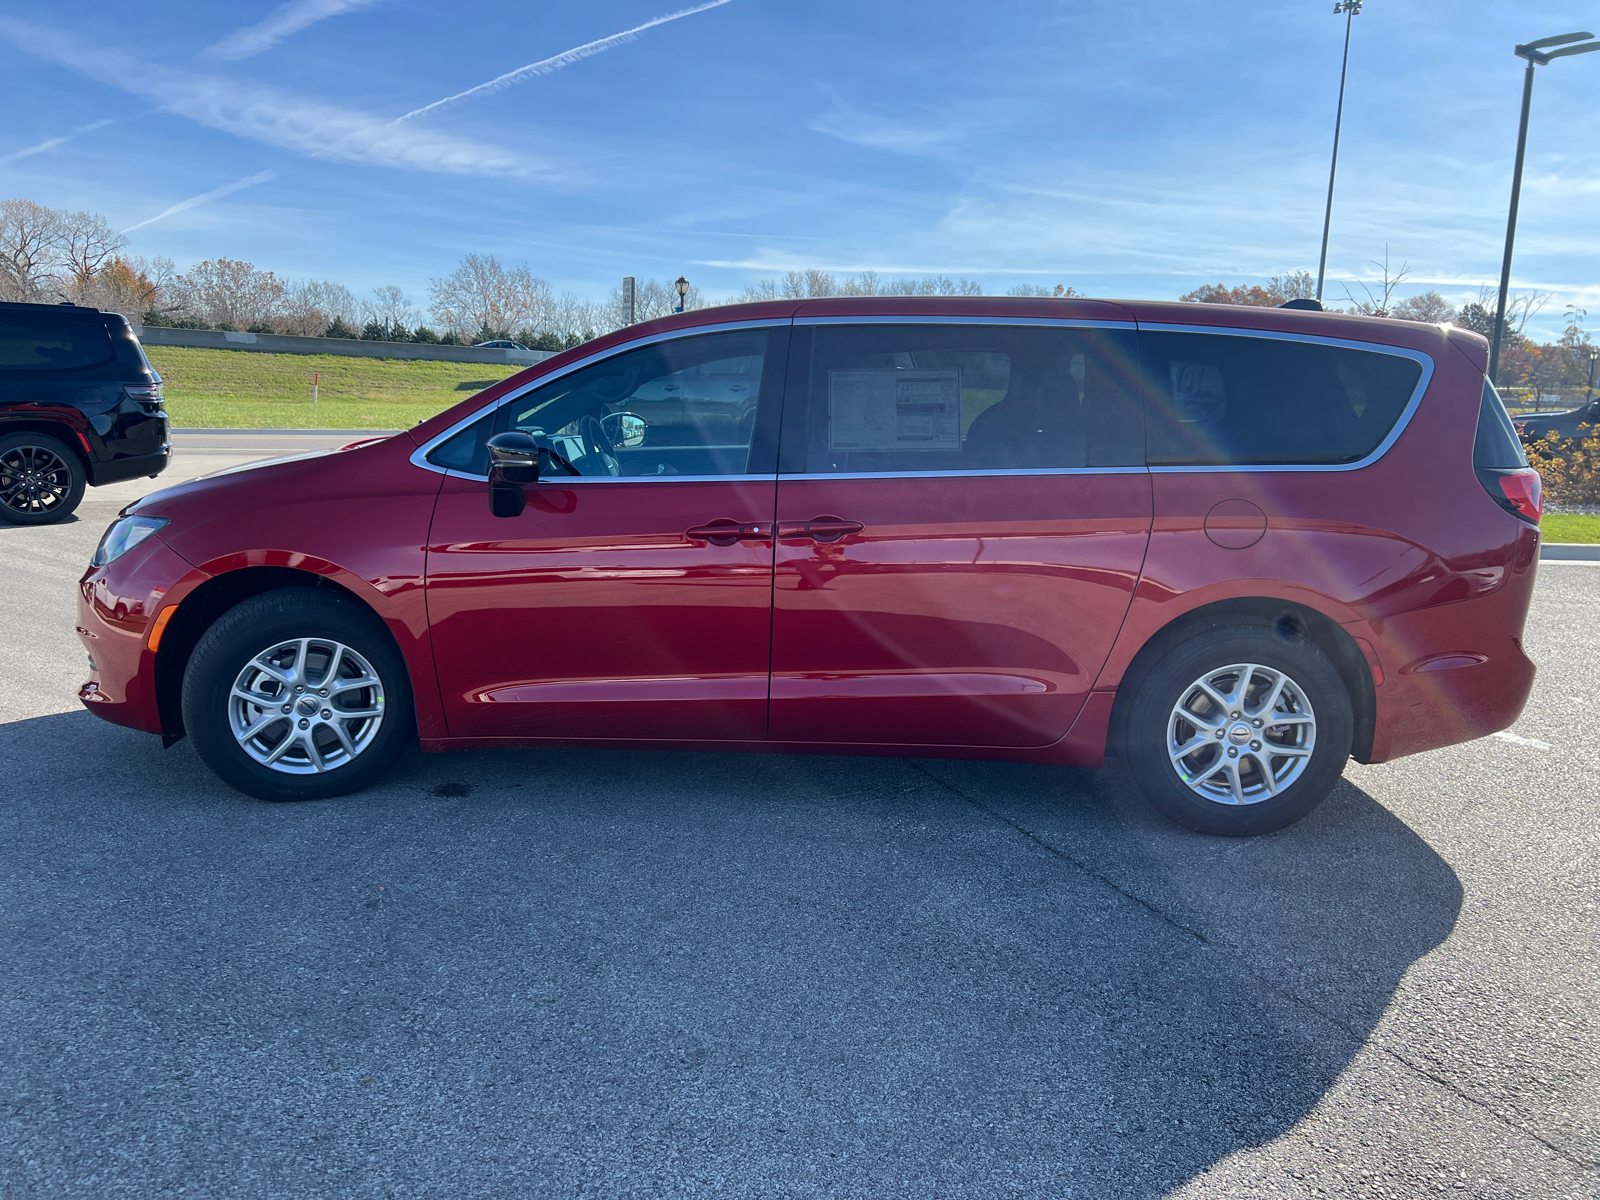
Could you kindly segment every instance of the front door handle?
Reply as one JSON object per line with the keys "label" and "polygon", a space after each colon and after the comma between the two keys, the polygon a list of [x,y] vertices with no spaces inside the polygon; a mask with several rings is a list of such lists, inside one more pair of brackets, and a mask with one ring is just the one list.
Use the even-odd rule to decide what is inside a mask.
{"label": "front door handle", "polygon": [[823,543],[835,542],[848,535],[862,532],[865,527],[862,523],[826,515],[804,522],[780,522],[777,529],[779,539],[808,539]]}
{"label": "front door handle", "polygon": [[685,537],[692,541],[703,541],[720,546],[732,546],[743,540],[770,538],[771,525],[765,526],[758,522],[741,523],[725,518],[715,520],[704,525],[693,527],[685,531]]}

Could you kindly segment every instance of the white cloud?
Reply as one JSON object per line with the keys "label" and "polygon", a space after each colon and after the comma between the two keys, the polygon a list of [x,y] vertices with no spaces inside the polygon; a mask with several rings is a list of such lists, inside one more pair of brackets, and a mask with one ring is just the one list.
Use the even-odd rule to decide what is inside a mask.
{"label": "white cloud", "polygon": [[394,121],[398,124],[434,110],[453,105],[475,95],[492,93],[537,76],[551,73],[578,61],[632,41],[651,28],[726,4],[731,0],[708,0],[708,2],[660,16],[630,29],[579,46],[550,57],[503,74],[482,84],[408,112]]}
{"label": "white cloud", "polygon": [[195,208],[243,189],[276,178],[277,171],[265,170],[174,204],[152,217],[132,225],[121,231],[125,234],[152,224],[174,214]]}
{"label": "white cloud", "polygon": [[113,123],[112,119],[101,119],[76,128],[65,134],[50,138],[5,156],[0,156],[0,165],[5,165],[24,158],[46,152],[89,132],[102,128]]}
{"label": "white cloud", "polygon": [[964,127],[952,126],[943,128],[921,127],[857,109],[835,99],[832,109],[813,118],[807,125],[811,130],[855,144],[907,155],[925,154],[947,143],[964,131]]}
{"label": "white cloud", "polygon": [[260,23],[239,29],[204,52],[207,57],[235,60],[247,58],[267,50],[283,39],[321,20],[343,13],[370,7],[378,0],[290,0],[271,11]]}
{"label": "white cloud", "polygon": [[295,93],[251,83],[168,68],[115,50],[87,47],[55,32],[0,16],[0,35],[40,58],[66,66],[106,84],[148,98],[164,109],[212,128],[319,159],[441,173],[503,176],[529,174],[534,165],[506,150],[419,128],[396,127],[375,116],[307,99]]}

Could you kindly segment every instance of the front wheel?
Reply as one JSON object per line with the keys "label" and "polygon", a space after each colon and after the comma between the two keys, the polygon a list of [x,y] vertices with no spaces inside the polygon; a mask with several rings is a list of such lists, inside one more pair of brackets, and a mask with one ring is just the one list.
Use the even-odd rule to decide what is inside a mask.
{"label": "front wheel", "polygon": [[1129,714],[1128,749],[1131,771],[1143,794],[1159,812],[1178,823],[1204,833],[1248,837],[1282,828],[1302,818],[1325,799],[1341,775],[1352,745],[1353,717],[1348,693],[1337,670],[1319,648],[1298,635],[1265,625],[1249,624],[1209,629],[1179,645],[1157,662],[1139,686]]}
{"label": "front wheel", "polygon": [[350,793],[374,783],[410,742],[413,726],[412,694],[403,660],[381,623],[358,604],[317,588],[288,588],[253,597],[225,613],[200,639],[186,668],[182,697],[185,727],[203,761],[224,781],[244,793],[266,800],[316,799]]}
{"label": "front wheel", "polygon": [[0,518],[15,524],[41,525],[62,521],[77,508],[83,497],[87,481],[82,461],[61,442],[46,435],[26,433],[0,439]]}

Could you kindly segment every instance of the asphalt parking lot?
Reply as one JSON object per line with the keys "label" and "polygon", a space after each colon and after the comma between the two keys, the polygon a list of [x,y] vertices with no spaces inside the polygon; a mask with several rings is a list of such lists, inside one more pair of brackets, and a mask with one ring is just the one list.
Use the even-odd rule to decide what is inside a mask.
{"label": "asphalt parking lot", "polygon": [[[1596,1008],[1600,845],[1594,712],[1600,703],[1600,566],[1544,563],[1526,642],[1542,673],[1527,714],[1506,736],[1347,773],[1333,798],[1299,827],[1250,842],[1209,839],[1164,826],[1118,773],[916,760],[552,752],[410,755],[379,789],[333,802],[270,806],[226,790],[190,750],[99,722],[75,702],[84,655],[72,633],[74,582],[123,496],[91,491],[75,522],[40,530],[0,526],[7,687],[0,691],[0,1197],[236,1197],[782,1196],[909,1197],[1600,1196],[1600,1031]],[[193,474],[204,456],[241,462],[263,448],[193,440],[171,476]]]}

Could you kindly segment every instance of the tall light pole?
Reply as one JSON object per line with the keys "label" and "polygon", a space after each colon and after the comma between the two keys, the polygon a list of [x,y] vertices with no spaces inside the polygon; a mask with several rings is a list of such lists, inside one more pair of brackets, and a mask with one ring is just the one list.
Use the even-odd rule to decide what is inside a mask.
{"label": "tall light pole", "polygon": [[677,307],[675,311],[680,314],[684,312],[685,306],[686,296],[690,286],[689,281],[681,275],[675,282],[674,286],[679,298]]}
{"label": "tall light pole", "polygon": [[1342,119],[1342,111],[1348,64],[1348,57],[1353,16],[1360,13],[1363,0],[1337,0],[1334,9],[1335,15],[1344,14],[1347,18],[1347,24],[1336,118],[1336,122],[1324,225],[1316,293],[1316,300],[1320,303],[1323,295],[1332,206]]}
{"label": "tall light pole", "polygon": [[[1533,85],[1536,65],[1546,65],[1558,58],[1600,50],[1600,41],[1588,41],[1595,36],[1587,31],[1548,37],[1514,47],[1514,54],[1527,60],[1507,231],[1490,357],[1489,376],[1492,383],[1497,376],[1503,337],[1503,330],[1508,294]],[[1551,50],[1546,48],[1558,46],[1564,48]],[[1582,45],[1570,45],[1577,42],[1586,42]]]}

